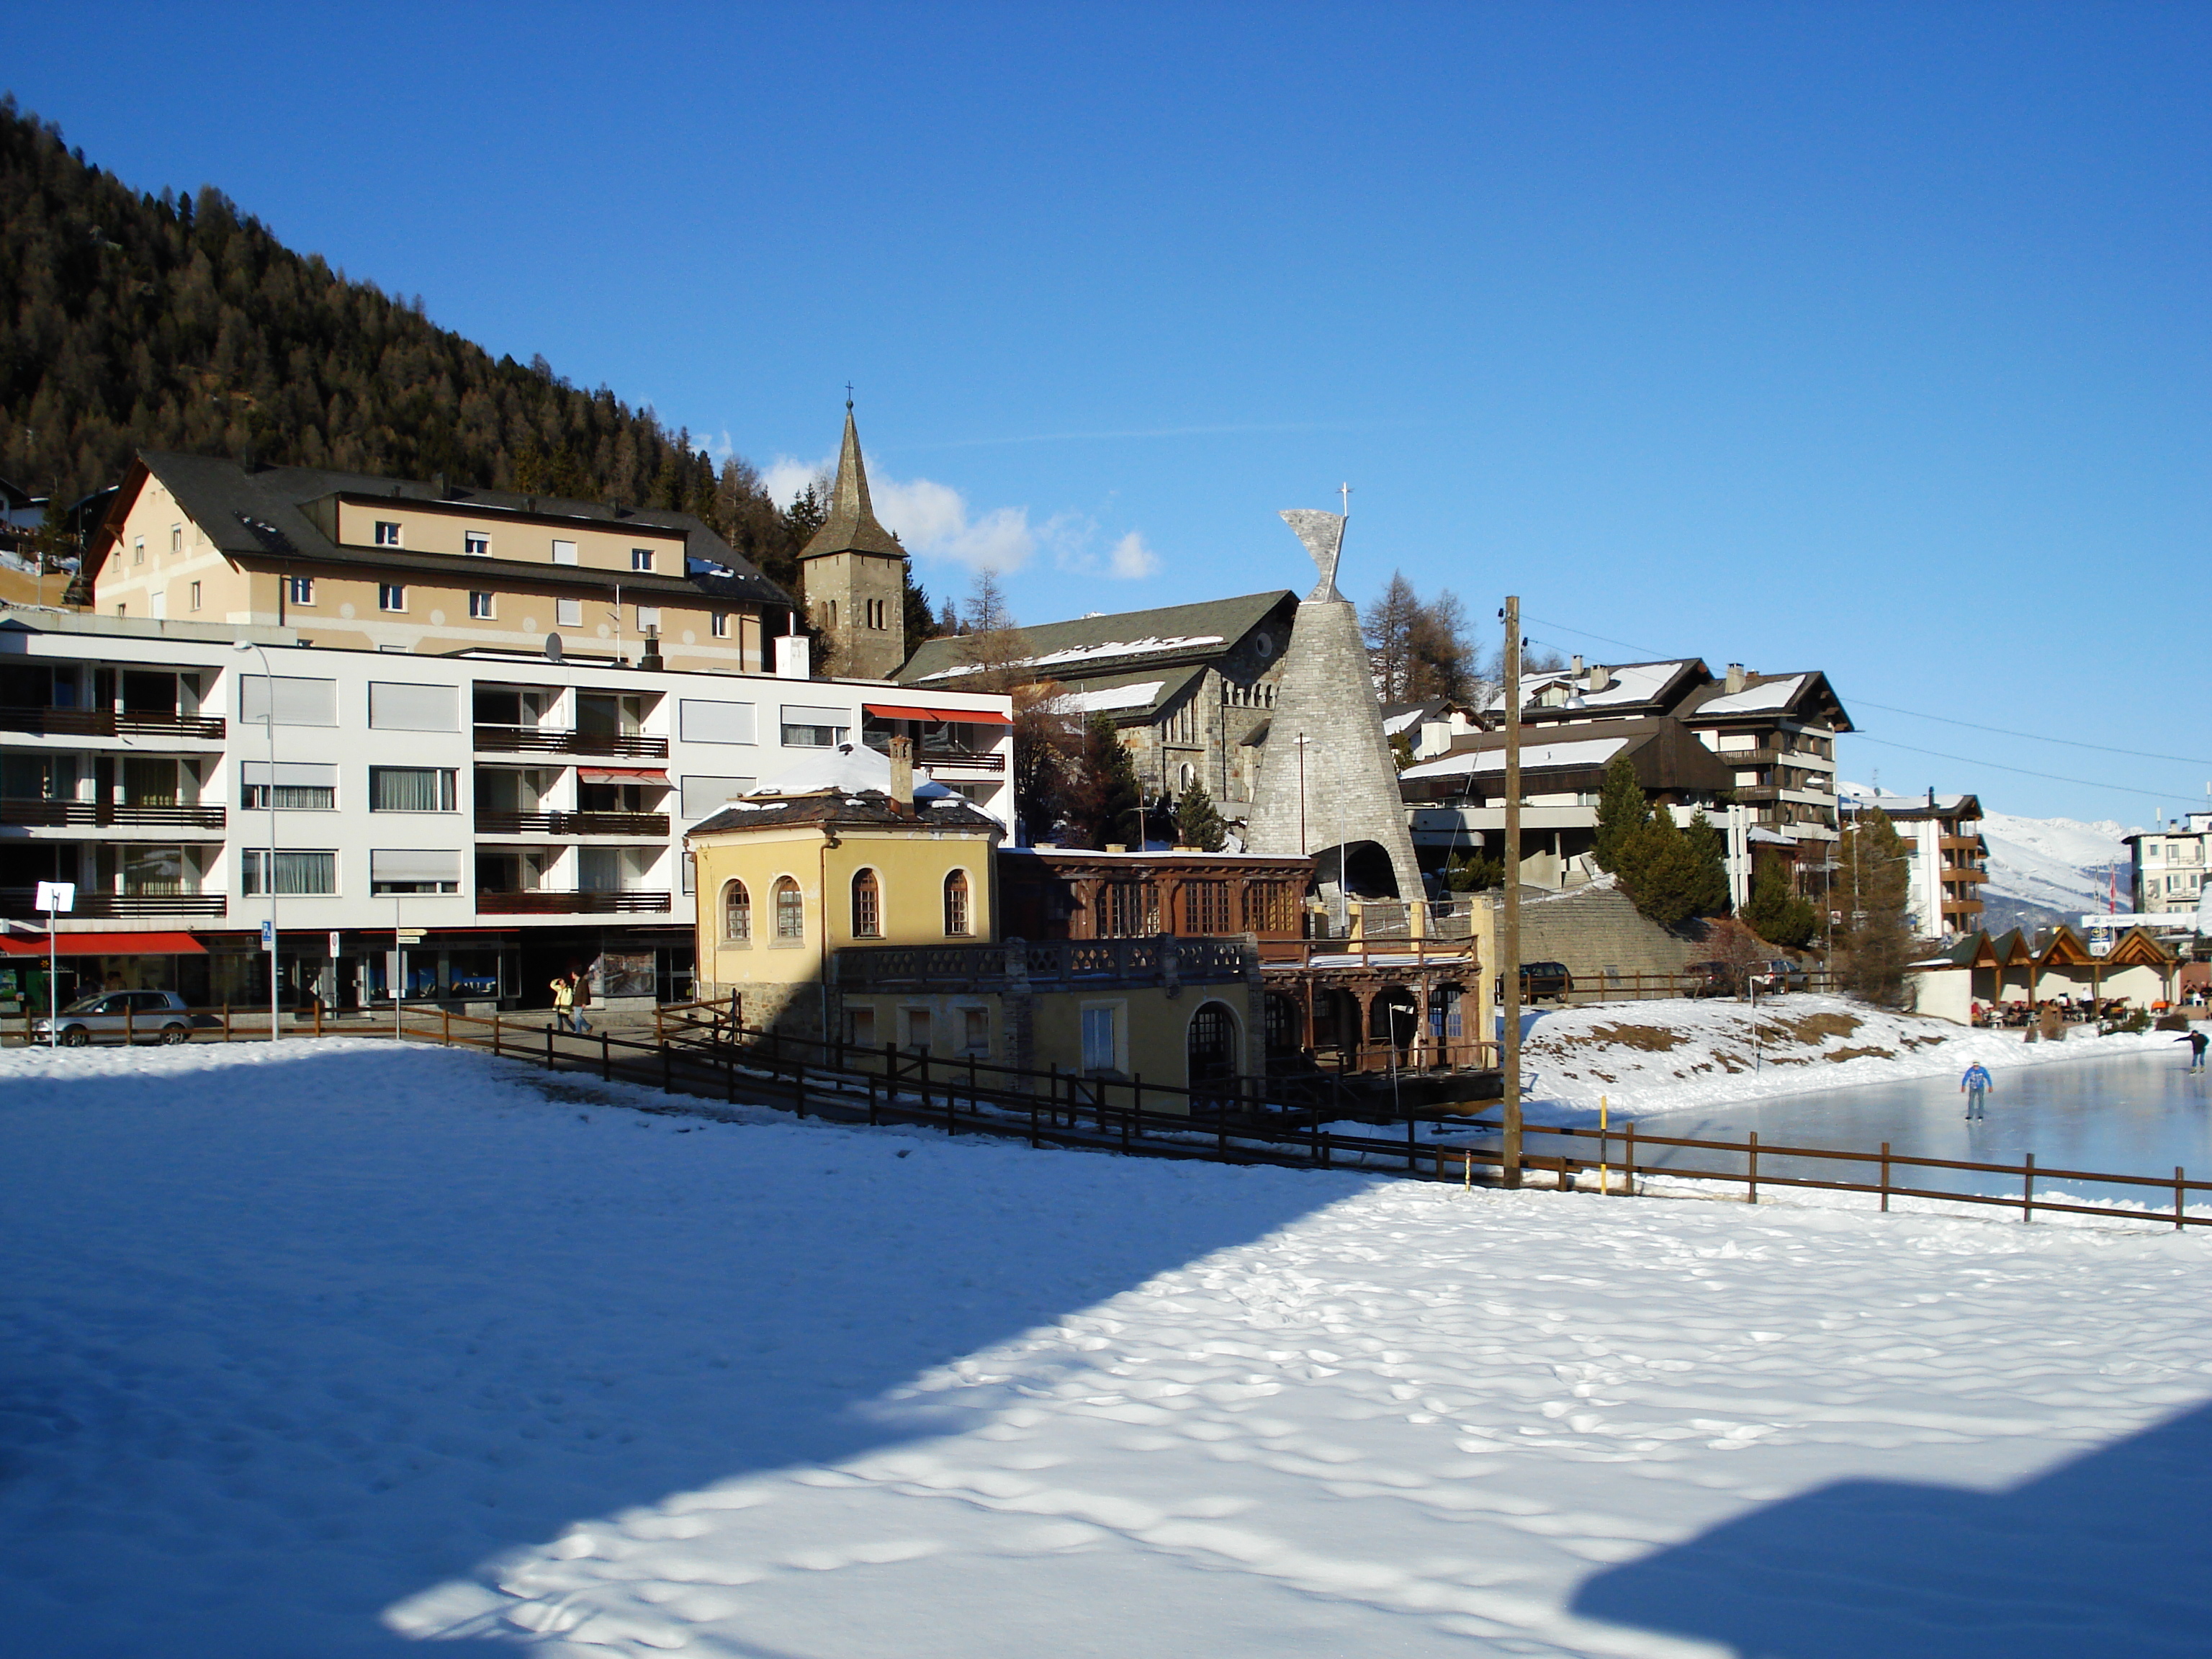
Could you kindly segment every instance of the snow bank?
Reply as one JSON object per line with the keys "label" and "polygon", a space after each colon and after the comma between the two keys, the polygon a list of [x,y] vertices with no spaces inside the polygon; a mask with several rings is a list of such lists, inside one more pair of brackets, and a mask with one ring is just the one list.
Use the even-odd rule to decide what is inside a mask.
{"label": "snow bank", "polygon": [[0,1152],[12,1178],[0,1262],[13,1294],[0,1313],[0,1612],[12,1650],[44,1655],[399,1655],[432,1639],[479,1638],[551,1655],[1218,1656],[1901,1656],[1903,1659],[2196,1654],[2212,1602],[2212,1546],[2191,1525],[2212,1465],[2212,1241],[2154,1230],[1458,1189],[1321,1173],[1173,1164],[769,1119],[732,1125],[625,1109],[655,1097],[460,1053],[358,1043],[0,1054]]}
{"label": "snow bank", "polygon": [[1609,1003],[1523,1016],[1524,1098],[1562,1107],[1555,1121],[1577,1121],[1594,1114],[1602,1095],[1613,1110],[1644,1117],[1724,1103],[1923,1076],[1957,1076],[1976,1060],[1992,1069],[2102,1056],[2170,1051],[2171,1033],[2098,1037],[2078,1028],[2060,1043],[2026,1043],[2021,1030],[1976,1030],[1928,1018],[1888,1012],[1837,997],[1794,994],[1760,1002],[1755,1018],[1749,1004],[1725,999]]}

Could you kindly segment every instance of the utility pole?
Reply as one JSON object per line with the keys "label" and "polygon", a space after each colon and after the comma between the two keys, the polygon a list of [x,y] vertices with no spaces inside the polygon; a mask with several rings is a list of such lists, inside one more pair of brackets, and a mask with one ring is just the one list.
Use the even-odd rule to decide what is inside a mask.
{"label": "utility pole", "polygon": [[1518,597],[1507,597],[1504,607],[1504,693],[1506,721],[1503,938],[1500,948],[1499,975],[1504,1005],[1502,1131],[1502,1183],[1510,1189],[1520,1187],[1522,1154],[1520,929],[1519,865],[1521,860],[1520,696],[1522,646]]}

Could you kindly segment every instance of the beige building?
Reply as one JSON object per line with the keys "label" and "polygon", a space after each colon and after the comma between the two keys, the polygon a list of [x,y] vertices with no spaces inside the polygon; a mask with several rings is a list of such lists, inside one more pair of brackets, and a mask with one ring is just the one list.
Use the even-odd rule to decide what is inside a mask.
{"label": "beige building", "polygon": [[147,452],[136,461],[88,555],[94,611],[101,616],[286,628],[322,647],[430,654],[508,650],[543,657],[550,634],[576,659],[639,664],[653,655],[672,670],[762,672],[775,668],[774,638],[787,631],[794,601],[692,515],[301,468],[255,468],[215,458]]}

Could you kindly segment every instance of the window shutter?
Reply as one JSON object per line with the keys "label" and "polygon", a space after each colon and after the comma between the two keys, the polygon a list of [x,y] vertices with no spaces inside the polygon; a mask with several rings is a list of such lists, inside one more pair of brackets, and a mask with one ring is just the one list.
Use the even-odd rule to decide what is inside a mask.
{"label": "window shutter", "polygon": [[684,700],[679,703],[679,736],[685,742],[752,744],[756,742],[756,706],[750,703]]}
{"label": "window shutter", "polygon": [[459,882],[461,872],[461,853],[457,849],[397,849],[371,851],[371,878],[374,883],[398,882]]}
{"label": "window shutter", "polygon": [[[273,781],[279,787],[336,789],[338,779],[338,769],[336,765],[308,763],[280,762],[276,764]],[[265,761],[246,760],[243,763],[243,782],[249,787],[260,787],[271,783],[270,763]]]}
{"label": "window shutter", "polygon": [[371,683],[369,688],[369,725],[374,728],[447,732],[459,731],[458,690],[454,686],[401,683]]}
{"label": "window shutter", "polygon": [[[280,726],[335,727],[337,724],[336,680],[281,676],[274,678],[275,724]],[[268,722],[271,681],[265,676],[240,676],[240,723],[262,726]]]}

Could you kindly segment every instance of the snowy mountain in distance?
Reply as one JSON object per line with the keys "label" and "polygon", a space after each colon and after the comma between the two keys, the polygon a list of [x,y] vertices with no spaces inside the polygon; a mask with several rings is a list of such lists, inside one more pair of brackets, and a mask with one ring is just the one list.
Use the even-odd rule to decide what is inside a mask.
{"label": "snowy mountain in distance", "polygon": [[[2130,854],[2120,838],[2135,831],[2113,820],[2084,822],[2064,817],[2035,818],[1985,810],[1980,829],[1990,850],[1987,884],[1984,886],[1984,927],[1996,933],[2016,926],[2032,928],[2061,921],[2077,926],[2081,914],[2106,909],[2114,900],[2121,909],[2129,908]],[[1864,786],[1839,782],[1838,793],[1863,798],[1875,793]]]}

